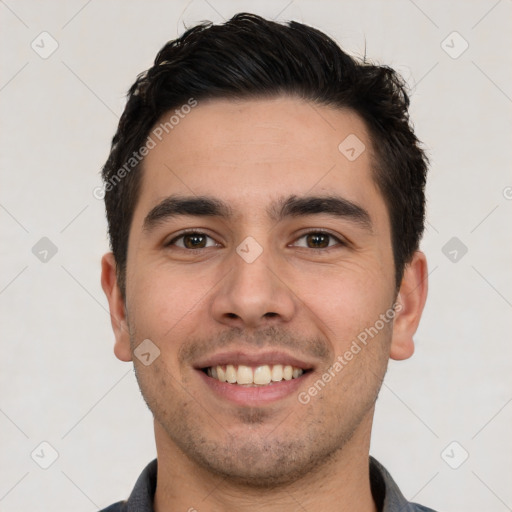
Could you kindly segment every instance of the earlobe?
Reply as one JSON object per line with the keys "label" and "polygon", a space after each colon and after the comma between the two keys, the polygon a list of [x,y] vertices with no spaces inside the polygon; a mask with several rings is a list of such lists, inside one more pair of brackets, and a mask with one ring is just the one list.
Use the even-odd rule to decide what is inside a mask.
{"label": "earlobe", "polygon": [[390,353],[391,358],[397,360],[402,360],[411,357],[414,351],[414,345],[413,336],[417,330],[426,300],[428,288],[428,278],[426,256],[420,251],[416,251],[411,261],[406,267],[397,299],[396,312],[393,328],[393,334]]}
{"label": "earlobe", "polygon": [[126,317],[125,303],[118,284],[116,270],[116,263],[113,253],[109,252],[102,257],[101,264],[102,268],[101,275],[101,285],[109,303],[110,314],[112,327],[115,337],[114,353],[119,360],[127,362],[132,360],[129,333]]}

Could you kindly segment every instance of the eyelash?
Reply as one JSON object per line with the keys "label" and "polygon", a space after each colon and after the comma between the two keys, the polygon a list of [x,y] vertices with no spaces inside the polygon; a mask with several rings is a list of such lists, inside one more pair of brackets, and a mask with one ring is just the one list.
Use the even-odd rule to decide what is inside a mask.
{"label": "eyelash", "polygon": [[[296,239],[296,241],[301,239],[309,235],[314,234],[321,234],[326,235],[335,240],[337,244],[323,248],[314,248],[302,247],[300,248],[313,250],[317,251],[328,252],[333,249],[341,247],[346,247],[348,244],[343,240],[329,232],[319,229],[317,230],[312,230],[302,234]],[[174,245],[176,241],[177,241],[188,235],[202,235],[214,240],[211,236],[203,232],[195,230],[189,230],[183,232],[165,244],[165,247],[169,247]],[[177,247],[180,249],[190,252],[200,251],[209,248],[207,247],[203,248],[191,249],[183,247]]]}

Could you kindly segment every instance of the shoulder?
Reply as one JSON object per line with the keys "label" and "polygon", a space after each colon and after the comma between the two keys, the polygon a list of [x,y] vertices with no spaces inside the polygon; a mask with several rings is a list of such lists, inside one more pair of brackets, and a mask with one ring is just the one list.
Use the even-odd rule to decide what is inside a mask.
{"label": "shoulder", "polygon": [[126,510],[126,501],[120,501],[118,502],[113,504],[99,511],[100,512],[125,512]]}
{"label": "shoulder", "polygon": [[404,496],[390,474],[380,462],[370,456],[370,480],[372,493],[378,509],[383,512],[436,512],[435,510],[418,504],[409,502]]}
{"label": "shoulder", "polygon": [[128,499],[123,501],[119,501],[99,511],[100,512],[153,512],[153,500],[156,488],[157,470],[157,460],[155,459],[148,464],[138,478],[132,491]]}

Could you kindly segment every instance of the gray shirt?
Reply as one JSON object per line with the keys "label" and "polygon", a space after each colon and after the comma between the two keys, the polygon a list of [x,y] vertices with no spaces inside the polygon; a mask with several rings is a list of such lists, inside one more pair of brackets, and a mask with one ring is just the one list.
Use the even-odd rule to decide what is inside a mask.
{"label": "gray shirt", "polygon": [[[435,512],[434,510],[417,504],[408,502],[401,492],[389,473],[376,459],[370,456],[370,481],[372,494],[379,512]],[[128,500],[118,502],[104,509],[99,512],[154,512],[153,507],[153,500],[156,488],[157,470],[157,460],[155,459],[147,466],[139,477],[131,494]]]}

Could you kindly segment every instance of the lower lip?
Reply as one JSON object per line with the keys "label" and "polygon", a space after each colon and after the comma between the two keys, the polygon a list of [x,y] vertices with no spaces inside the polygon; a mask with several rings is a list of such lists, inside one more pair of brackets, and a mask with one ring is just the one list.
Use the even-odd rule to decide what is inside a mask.
{"label": "lower lip", "polygon": [[202,380],[217,396],[230,401],[238,405],[249,406],[262,406],[279,400],[297,393],[299,388],[308,377],[311,372],[308,372],[297,378],[289,380],[284,380],[267,385],[257,386],[248,386],[233,384],[222,382],[209,376],[201,370],[197,370]]}

